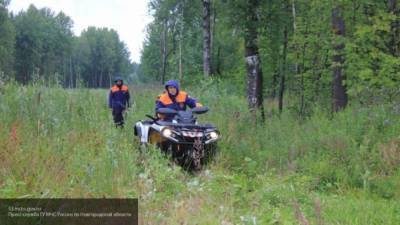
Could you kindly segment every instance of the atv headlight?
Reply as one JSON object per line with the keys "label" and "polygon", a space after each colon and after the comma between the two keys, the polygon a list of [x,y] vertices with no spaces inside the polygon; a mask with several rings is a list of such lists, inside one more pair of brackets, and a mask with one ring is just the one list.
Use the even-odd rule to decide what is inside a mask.
{"label": "atv headlight", "polygon": [[219,136],[217,132],[213,131],[214,132],[210,132],[209,135],[211,139],[217,139],[218,137]]}
{"label": "atv headlight", "polygon": [[171,137],[172,135],[172,131],[170,129],[166,128],[162,130],[162,135],[166,137]]}

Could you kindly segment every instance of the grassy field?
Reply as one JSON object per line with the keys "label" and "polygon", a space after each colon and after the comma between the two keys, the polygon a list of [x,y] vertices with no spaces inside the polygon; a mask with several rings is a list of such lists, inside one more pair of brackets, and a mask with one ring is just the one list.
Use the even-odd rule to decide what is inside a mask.
{"label": "grassy field", "polygon": [[153,112],[155,96],[161,91],[161,87],[131,87],[136,106],[129,111],[125,130],[115,129],[107,103],[107,90],[47,88],[33,85],[24,87],[12,84],[0,86],[0,198],[55,197],[122,197],[139,198],[141,224],[378,224],[400,224],[400,105],[384,105],[365,108],[353,106],[333,117],[317,108],[312,116],[302,121],[288,111],[279,116],[271,108],[271,103],[266,103],[268,119],[265,124],[255,125],[247,111],[246,98],[233,95],[222,85],[216,84],[200,85],[189,92],[211,108],[208,114],[199,116],[201,121],[214,123],[221,131],[222,139],[219,145],[219,153],[215,161],[198,174],[189,174],[174,165],[155,148],[151,146],[141,153],[138,145],[133,142],[133,127],[134,122]]}

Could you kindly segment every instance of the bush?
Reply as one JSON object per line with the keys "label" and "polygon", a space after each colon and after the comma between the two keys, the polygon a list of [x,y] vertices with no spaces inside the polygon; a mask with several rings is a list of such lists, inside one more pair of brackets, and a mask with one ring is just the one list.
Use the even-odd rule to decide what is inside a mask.
{"label": "bush", "polygon": [[[39,85],[21,86],[11,83],[6,84],[0,92],[0,191],[0,197],[140,197],[141,221],[158,224],[194,223],[205,224],[223,223],[228,224],[249,223],[254,220],[261,224],[298,223],[300,214],[310,222],[322,219],[328,223],[357,224],[357,221],[363,221],[364,211],[370,221],[379,221],[383,224],[395,224],[398,220],[400,191],[399,150],[400,117],[396,107],[391,105],[360,107],[354,105],[333,116],[316,107],[307,119],[301,120],[289,110],[284,110],[281,115],[270,113],[264,123],[255,123],[248,111],[245,97],[232,94],[230,84],[220,80],[211,79],[193,87],[184,85],[185,90],[211,108],[210,112],[199,116],[199,121],[214,123],[223,135],[219,145],[219,153],[213,163],[198,174],[188,174],[175,165],[154,147],[143,149],[133,142],[133,123],[154,111],[154,99],[164,88],[160,85],[132,86],[131,90],[136,106],[128,113],[126,129],[122,130],[115,129],[106,103],[108,91],[83,89],[67,90],[56,87],[44,87]],[[266,101],[267,111],[273,111],[275,103]],[[352,211],[352,213],[339,213],[342,208]],[[378,205],[370,204],[376,200]]]}

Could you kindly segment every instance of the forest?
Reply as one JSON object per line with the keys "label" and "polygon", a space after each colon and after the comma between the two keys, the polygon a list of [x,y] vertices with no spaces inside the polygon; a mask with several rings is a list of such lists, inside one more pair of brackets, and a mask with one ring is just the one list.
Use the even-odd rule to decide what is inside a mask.
{"label": "forest", "polygon": [[70,88],[80,87],[103,88],[109,87],[111,81],[116,74],[131,74],[135,71],[137,64],[131,62],[130,55],[125,43],[121,41],[117,32],[113,29],[89,27],[82,32],[79,37],[75,36],[72,31],[73,21],[70,17],[62,12],[56,13],[48,8],[37,9],[33,4],[25,11],[21,11],[13,15],[7,11],[8,0],[2,0],[0,11],[0,29],[1,33],[0,42],[0,75],[6,79],[13,79],[22,84],[28,84],[33,82],[42,81],[47,84],[55,84]]}
{"label": "forest", "polygon": [[246,90],[250,108],[262,109],[264,98],[278,99],[278,107],[281,112],[285,95],[296,96],[291,105],[300,116],[308,115],[317,104],[335,111],[345,107],[350,100],[363,104],[391,101],[393,97],[399,95],[400,63],[400,6],[396,0],[378,1],[352,0],[324,1],[314,0],[263,0],[199,1],[173,0],[159,1],[155,0],[150,2],[150,9],[154,16],[154,22],[148,26],[147,38],[144,44],[141,66],[143,79],[163,81],[168,77],[183,79],[188,82],[209,77],[222,80],[228,80],[242,93]]}
{"label": "forest", "polygon": [[[0,198],[139,198],[139,224],[300,224],[304,225],[315,224],[398,224],[400,220],[400,1],[394,0],[149,0],[148,12],[154,18],[146,27],[140,62],[131,62],[129,49],[114,29],[89,27],[77,35],[73,33],[74,19],[62,12],[56,13],[49,8],[38,8],[32,5],[25,11],[9,12],[10,0],[0,0]],[[200,122],[211,123],[217,127],[221,136],[215,158],[199,172],[192,173],[175,164],[154,145],[142,146],[134,135],[134,124],[145,119],[146,114],[154,114],[156,97],[165,90],[164,83],[171,79],[178,80],[182,88],[210,109],[208,113],[197,116]],[[129,87],[133,105],[125,113],[125,129],[115,129],[106,97],[115,75],[121,75]]]}
{"label": "forest", "polygon": [[162,82],[171,77],[190,84],[208,78],[228,82],[239,93],[246,94],[250,108],[263,110],[263,98],[277,99],[279,111],[283,108],[284,95],[297,96],[291,106],[301,116],[308,115],[316,103],[335,111],[345,107],[350,100],[363,104],[384,101],[392,101],[399,93],[398,85],[400,77],[400,24],[399,20],[400,6],[396,0],[378,1],[354,0],[327,1],[299,0],[249,0],[211,1],[165,0],[153,0],[149,2],[149,12],[155,19],[148,26],[140,63],[130,62],[129,51],[114,29],[88,27],[78,38],[72,33],[73,20],[62,12],[56,14],[49,8],[37,9],[34,5],[14,15],[7,11],[8,0],[2,0],[0,30],[5,35],[1,35],[0,70],[3,77],[13,79],[23,84],[40,79],[67,87],[109,87],[114,74],[120,74],[136,82]]}

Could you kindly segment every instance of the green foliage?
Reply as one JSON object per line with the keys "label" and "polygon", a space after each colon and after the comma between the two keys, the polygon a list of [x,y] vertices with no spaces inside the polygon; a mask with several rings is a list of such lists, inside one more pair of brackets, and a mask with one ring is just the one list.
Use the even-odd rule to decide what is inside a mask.
{"label": "green foliage", "polygon": [[72,20],[62,12],[56,15],[48,8],[37,9],[35,6],[31,5],[26,12],[21,12],[13,18],[17,34],[16,37],[16,79],[22,83],[26,83],[33,79],[34,74],[42,76],[43,79],[57,82],[62,79],[57,74],[64,74],[66,69],[66,64],[70,54],[72,45]]}
{"label": "green foliage", "polygon": [[110,118],[105,99],[99,100],[106,97],[106,91],[90,91],[82,89],[78,91],[67,91],[60,88],[46,88],[38,86],[29,86],[23,87],[11,84],[2,89],[0,110],[2,115],[0,129],[2,134],[0,139],[2,150],[0,154],[1,166],[1,195],[12,197],[53,197],[57,196],[70,197],[88,197],[108,195],[119,193],[120,196],[138,196],[130,187],[135,185],[136,168],[134,164],[135,153],[130,150],[132,146],[130,136],[112,128],[112,124],[107,122]]}
{"label": "green foliage", "polygon": [[154,146],[141,147],[133,141],[132,124],[154,110],[154,97],[163,90],[162,86],[136,86],[130,87],[137,106],[129,111],[125,130],[115,129],[106,102],[107,90],[45,88],[38,84],[26,86],[9,83],[0,87],[0,174],[0,197],[139,197],[141,221],[159,224],[193,223],[206,224],[225,223],[292,224],[301,223],[299,212],[311,224],[321,220],[325,223],[354,224],[396,224],[399,219],[400,177],[399,169],[400,137],[399,108],[395,105],[388,105],[363,107],[353,106],[331,118],[330,114],[318,109],[307,120],[298,121],[297,116],[286,110],[280,116],[267,111],[268,118],[265,124],[255,125],[247,109],[246,99],[240,95],[233,94],[234,86],[223,79],[213,79],[199,82],[193,87],[184,84],[183,88],[211,109],[209,113],[198,117],[201,122],[210,122],[218,127],[222,135],[217,158],[200,173],[190,174],[175,165]]}
{"label": "green foliage", "polygon": [[161,56],[159,53],[161,46],[160,44],[161,42],[160,36],[161,30],[160,26],[150,25],[147,29],[147,36],[144,42],[144,46],[142,52],[141,59],[141,65],[143,69],[143,73],[140,79],[148,82],[154,80],[160,80],[161,60]]}
{"label": "green foliage", "polygon": [[78,87],[83,85],[91,87],[108,87],[116,74],[120,74],[127,79],[133,79],[136,72],[140,72],[130,60],[130,54],[125,44],[120,39],[116,31],[105,28],[88,27],[78,38],[74,36],[72,30],[73,22],[71,18],[62,12],[57,14],[48,8],[37,9],[33,4],[25,11],[21,11],[16,15],[9,15],[7,7],[9,1],[2,1],[0,8],[0,30],[2,34],[0,38],[0,75],[8,79],[13,78],[19,82],[24,84],[41,81],[49,85],[56,84],[66,87]]}
{"label": "green foliage", "polygon": [[[339,41],[345,43],[344,62],[344,73],[347,78],[344,82],[347,87],[351,102],[366,104],[378,102],[393,102],[398,93],[399,73],[399,14],[398,5],[390,10],[387,2],[351,1],[344,0],[339,2],[308,0],[283,1],[269,0],[259,2],[259,6],[255,10],[258,21],[250,25],[258,28],[258,44],[264,78],[264,93],[274,99],[278,94],[282,76],[285,76],[285,93],[293,97],[283,104],[302,117],[312,115],[316,105],[329,111],[331,107],[332,79],[332,68],[336,66],[332,62],[334,53],[333,48],[334,41]],[[182,42],[183,56],[183,73],[185,82],[197,82],[202,79],[201,9],[200,3],[190,4],[183,0],[172,0],[170,1],[154,1],[151,7],[155,20],[149,25],[148,36],[143,48],[142,62],[147,80],[160,80],[161,54],[162,19],[167,16],[169,21],[168,36],[168,45],[171,52],[168,58],[166,77],[177,78],[179,70],[179,43]],[[235,93],[242,93],[246,79],[243,58],[244,54],[243,37],[249,14],[245,9],[251,1],[231,0],[233,1],[212,1],[212,69],[215,76],[242,85]],[[337,6],[341,6],[345,27],[345,37],[341,40],[333,40],[334,32],[332,28],[332,9]],[[285,40],[284,35],[285,29],[288,34],[287,53],[283,52]]]}
{"label": "green foliage", "polygon": [[[141,62],[143,69],[143,73],[142,80],[147,81],[161,81],[162,65],[162,53],[163,45],[162,45],[164,30],[167,29],[166,51],[167,63],[166,74],[168,78],[179,78],[179,64],[182,63],[182,69],[183,77],[192,77],[198,74],[202,67],[202,51],[197,50],[202,48],[202,33],[200,20],[202,17],[201,12],[201,1],[194,2],[185,0],[176,0],[160,1],[156,0],[150,2],[150,10],[153,12],[154,20],[147,28],[147,37],[143,45],[143,49],[141,58]],[[165,29],[163,24],[166,24]]]}
{"label": "green foliage", "polygon": [[[140,65],[130,63],[128,50],[113,29],[88,27],[78,38],[71,33],[72,20],[62,13],[56,15],[49,9],[38,9],[33,6],[15,16],[8,15],[7,1],[0,1],[0,32],[0,38],[0,150],[0,197],[139,197],[141,220],[153,224],[294,224],[298,223],[333,224],[397,224],[400,219],[400,138],[399,77],[399,9],[388,9],[386,3],[360,0],[335,2],[311,0],[282,1],[274,0],[257,1],[257,22],[249,25],[249,1],[212,1],[212,66],[214,77],[204,80],[202,73],[202,12],[201,1],[175,0],[152,0],[149,6],[154,20],[148,27]],[[123,131],[114,129],[106,102],[106,90],[81,89],[82,86],[107,87],[114,73],[122,73],[131,81],[160,82],[162,70],[162,41],[163,31],[167,32],[166,78],[181,78],[182,88],[211,108],[210,113],[200,116],[200,121],[209,121],[218,127],[222,135],[216,160],[199,174],[189,174],[173,164],[153,146],[142,148],[132,141],[133,128],[129,125]],[[248,111],[245,94],[244,34],[248,26],[257,28],[259,49],[268,99],[265,104],[267,118],[265,123],[256,122]],[[349,89],[351,104],[347,109],[334,115],[330,114],[332,73],[333,44],[339,42],[345,43],[345,83]],[[131,88],[137,106],[128,113],[128,125],[153,112],[155,98],[164,87],[147,84]],[[332,7],[342,5],[346,30],[344,38],[339,40],[334,39],[331,23]],[[275,99],[282,75],[286,77],[285,110],[278,116]],[[11,81],[3,84],[11,74],[15,64],[16,80],[31,85],[21,86]],[[75,90],[62,90],[60,85],[79,88]]]}
{"label": "green foliage", "polygon": [[[188,80],[196,80],[202,78],[202,47],[203,43],[202,34],[202,8],[201,1],[194,2],[185,0],[173,0],[169,1],[151,1],[150,8],[155,18],[153,22],[147,26],[147,37],[144,43],[141,61],[143,68],[143,80],[148,81],[160,81],[162,58],[161,52],[162,47],[161,43],[163,32],[163,23],[167,20],[167,37],[168,41],[167,46],[167,78],[180,78],[180,59],[182,64],[182,78]],[[213,18],[211,18],[212,28],[212,72],[228,79],[232,78],[231,74],[236,72],[240,68],[244,67],[242,50],[242,42],[238,37],[238,32],[232,29],[231,21],[228,16],[230,12],[224,12],[229,8],[227,4],[221,1],[213,1],[212,6]],[[240,76],[240,83],[244,81],[243,76]]]}
{"label": "green foliage", "polygon": [[7,9],[8,1],[1,0],[0,3],[0,60],[0,76],[4,76],[5,74],[9,75],[13,75],[14,56],[15,50],[14,51],[15,35],[15,30],[11,20]]}
{"label": "green foliage", "polygon": [[89,27],[81,33],[81,35],[77,41],[77,45],[78,51],[75,56],[76,58],[75,70],[82,74],[81,79],[83,79],[86,83],[88,87],[107,87],[111,84],[115,74],[121,74],[126,77],[132,73],[133,73],[133,67],[130,62],[129,57],[130,54],[125,44],[121,42],[117,33],[115,30],[104,28]]}
{"label": "green foliage", "polygon": [[383,95],[388,95],[389,97],[398,91],[398,84],[400,81],[400,72],[399,74],[400,63],[399,56],[394,54],[392,49],[396,48],[391,41],[392,36],[391,32],[392,32],[391,24],[395,23],[399,20],[398,16],[377,8],[368,19],[367,23],[358,25],[355,29],[353,39],[349,40],[348,49],[348,56],[349,60],[348,64],[351,86],[352,88],[351,93],[357,96],[361,93],[371,92],[379,93],[379,90],[384,90]]}

